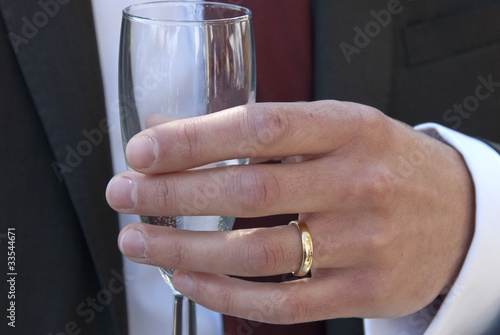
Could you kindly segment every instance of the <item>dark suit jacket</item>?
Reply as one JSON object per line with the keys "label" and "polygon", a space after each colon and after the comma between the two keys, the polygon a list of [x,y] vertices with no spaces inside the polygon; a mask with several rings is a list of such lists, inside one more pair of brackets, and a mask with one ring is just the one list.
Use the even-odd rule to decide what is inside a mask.
{"label": "dark suit jacket", "polygon": [[[1,233],[7,233],[7,227],[14,227],[16,233],[15,300],[2,299],[2,310],[6,310],[10,301],[15,301],[15,329],[1,323],[2,334],[126,334],[126,309],[121,258],[116,246],[118,228],[116,214],[106,204],[104,194],[107,182],[112,175],[111,160],[106,130],[103,93],[90,3],[86,1],[53,1],[58,6],[44,7],[37,1],[1,0],[0,5],[0,124],[0,138],[2,158],[1,171],[4,178],[1,184]],[[4,255],[7,240],[3,237],[1,245]],[[2,292],[8,292],[2,279]]]}
{"label": "dark suit jacket", "polygon": [[[90,5],[88,0],[74,1],[62,0],[52,1],[0,0],[0,142],[2,157],[1,218],[0,245],[5,246],[7,227],[15,228],[16,237],[15,292],[16,331],[20,334],[77,334],[127,334],[126,313],[121,258],[116,246],[117,218],[104,201],[104,189],[112,174],[105,120],[104,101]],[[500,82],[500,56],[499,1],[484,0],[402,1],[398,7],[386,0],[351,1],[345,0],[313,0],[311,9],[307,0],[291,14],[309,17],[311,40],[297,39],[299,32],[292,34],[295,21],[260,20],[256,13],[265,5],[269,12],[288,6],[288,1],[261,2],[249,0],[235,2],[255,8],[256,34],[266,21],[267,34],[257,34],[257,41],[274,41],[275,49],[258,48],[258,63],[264,63],[281,56],[280,65],[259,74],[259,91],[269,93],[260,100],[302,100],[331,98],[361,102],[377,107],[388,114],[412,124],[427,121],[434,121],[474,136],[479,136],[500,142],[500,88],[493,83]],[[267,331],[273,334],[323,334],[328,327],[331,334],[342,334],[333,324],[316,323],[298,327],[271,327]],[[242,334],[265,334],[267,326],[233,319],[234,330],[226,329],[229,334]],[[288,223],[289,217],[283,216],[266,222]],[[255,225],[255,220],[241,220],[238,226]],[[359,321],[357,330],[345,330],[343,334],[356,334],[359,330]],[[390,9],[395,13],[385,17],[382,11]],[[10,290],[2,281],[2,293]],[[287,92],[294,92],[294,97],[282,96]],[[12,299],[2,304],[5,311]],[[14,330],[2,322],[2,329]]]}

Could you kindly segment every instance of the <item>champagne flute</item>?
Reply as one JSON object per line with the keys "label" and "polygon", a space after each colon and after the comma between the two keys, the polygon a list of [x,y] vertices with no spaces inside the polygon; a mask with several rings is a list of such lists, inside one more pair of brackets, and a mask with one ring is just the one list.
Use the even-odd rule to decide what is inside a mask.
{"label": "champagne flute", "polygon": [[[123,12],[119,66],[119,89],[121,125],[124,148],[131,137],[147,127],[151,119],[157,119],[160,114],[167,120],[186,118],[208,114],[232,107],[255,102],[255,65],[253,32],[250,11],[244,7],[220,3],[196,1],[164,1],[139,4],[125,8]],[[234,218],[222,216],[166,216],[156,217],[142,215],[140,221],[152,224],[192,230],[231,230],[234,223]],[[182,335],[182,295],[173,289],[171,278],[174,270],[161,268],[160,272],[175,294],[173,335]],[[248,163],[248,159],[233,159],[207,165],[202,168],[242,164]],[[196,333],[191,326],[194,322],[190,319],[190,334]]]}

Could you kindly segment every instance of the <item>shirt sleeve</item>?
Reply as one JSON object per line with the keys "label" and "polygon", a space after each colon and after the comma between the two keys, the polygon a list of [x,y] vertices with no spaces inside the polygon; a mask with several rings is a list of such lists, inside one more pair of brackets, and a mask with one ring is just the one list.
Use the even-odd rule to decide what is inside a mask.
{"label": "shirt sleeve", "polygon": [[416,129],[452,146],[461,153],[468,167],[474,182],[476,206],[475,223],[475,231],[471,245],[459,275],[445,299],[440,305],[432,304],[409,316],[393,319],[368,319],[364,321],[366,335],[385,335],[389,334],[406,335],[431,335],[484,334],[493,323],[499,319],[500,311],[500,155],[488,145],[478,140],[433,123],[426,123],[416,127]]}

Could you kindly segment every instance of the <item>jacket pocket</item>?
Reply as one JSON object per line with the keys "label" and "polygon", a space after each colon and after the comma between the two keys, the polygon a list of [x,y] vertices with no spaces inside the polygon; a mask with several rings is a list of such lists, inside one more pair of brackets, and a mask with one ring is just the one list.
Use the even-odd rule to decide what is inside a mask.
{"label": "jacket pocket", "polygon": [[494,4],[475,11],[459,15],[439,18],[434,20],[417,23],[405,27],[403,31],[403,36],[406,48],[409,65],[415,65],[471,50],[500,42],[500,4]]}

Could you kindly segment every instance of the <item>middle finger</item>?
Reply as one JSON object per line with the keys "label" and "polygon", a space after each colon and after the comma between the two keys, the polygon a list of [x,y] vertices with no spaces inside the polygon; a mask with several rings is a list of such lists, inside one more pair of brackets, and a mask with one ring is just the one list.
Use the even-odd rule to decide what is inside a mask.
{"label": "middle finger", "polygon": [[320,212],[341,204],[334,194],[346,194],[342,190],[347,187],[343,179],[333,177],[330,172],[320,173],[322,166],[315,161],[298,163],[226,167],[222,168],[194,170],[162,175],[146,175],[131,171],[124,172],[114,177],[108,186],[107,197],[109,204],[119,212],[155,216],[171,216],[216,215],[242,217],[253,217],[289,213]]}

